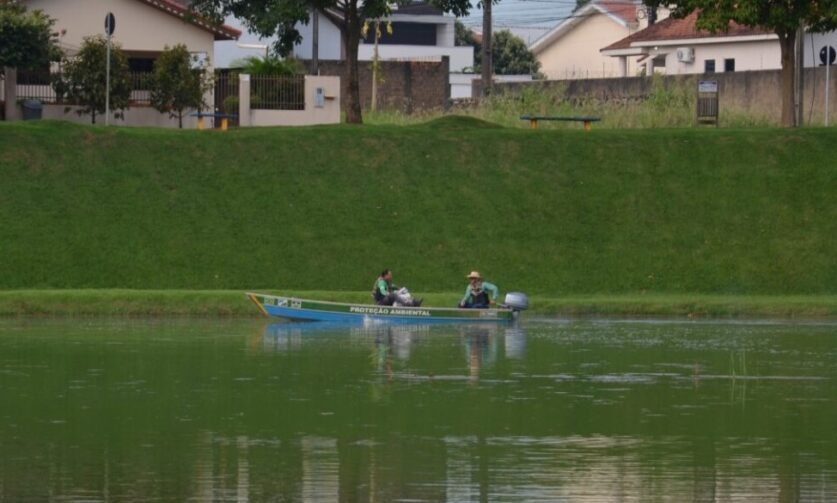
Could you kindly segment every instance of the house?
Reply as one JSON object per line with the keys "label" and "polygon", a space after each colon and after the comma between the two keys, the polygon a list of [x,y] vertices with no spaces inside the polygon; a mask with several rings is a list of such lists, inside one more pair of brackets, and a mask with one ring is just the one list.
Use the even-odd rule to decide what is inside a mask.
{"label": "house", "polygon": [[[451,72],[473,67],[473,47],[455,46],[455,17],[446,15],[440,10],[426,2],[415,2],[396,8],[390,17],[381,19],[381,22],[392,22],[392,35],[383,30],[379,43],[379,59],[384,60],[439,60],[444,56],[449,56]],[[318,56],[320,60],[345,60],[345,49],[339,26],[339,13],[329,10],[320,13],[319,20]],[[252,33],[245,33],[238,44],[234,42],[220,42],[215,45],[219,55],[218,68],[227,68],[236,60],[249,56],[261,56],[275,42],[275,38],[263,39]],[[292,56],[303,61],[312,59],[313,22],[297,25],[302,40],[293,49]],[[365,38],[361,38],[358,53],[358,61],[372,61],[374,53],[374,30],[370,28]],[[240,21],[228,17],[227,24],[242,26]]]}
{"label": "house", "polygon": [[226,25],[217,26],[190,13],[186,0],[24,0],[25,5],[30,9],[39,9],[57,20],[55,27],[61,33],[60,44],[70,56],[80,47],[84,37],[104,33],[104,18],[108,12],[114,13],[116,26],[113,36],[114,41],[120,44],[128,59],[132,71],[150,71],[157,56],[168,46],[183,44],[200,59],[206,59],[212,66],[214,58],[214,42],[218,40],[236,40],[241,32]]}
{"label": "house", "polygon": [[[601,54],[619,61],[619,68],[641,68],[640,72],[650,75],[655,72],[669,75],[762,70],[775,70],[781,68],[781,54],[777,35],[763,28],[745,26],[731,22],[726,32],[712,33],[695,27],[698,15],[696,11],[681,19],[669,18],[630,35],[601,49]],[[805,34],[805,66],[817,66],[821,62],[812,53],[817,54],[825,44],[837,46],[837,37],[834,32],[826,34]],[[621,76],[634,76],[635,72],[628,71]]]}
{"label": "house", "polygon": [[[112,40],[119,44],[127,56],[131,71],[140,74],[151,71],[155,60],[164,49],[179,44],[184,44],[197,60],[204,61],[211,68],[214,58],[214,42],[220,40],[234,40],[240,35],[240,31],[225,25],[218,26],[193,14],[186,6],[186,0],[23,0],[28,9],[39,9],[56,20],[55,29],[60,33],[59,44],[70,57],[80,48],[85,37],[99,34],[104,35],[104,19],[109,12],[114,14],[116,22]],[[125,121],[116,121],[121,124],[170,125],[169,118],[156,112],[138,92],[137,99],[126,113]],[[45,108],[44,116],[74,120],[79,120],[77,114],[63,114],[64,104]],[[17,95],[25,97],[26,89],[19,89]],[[48,104],[50,96],[37,96]]]}
{"label": "house", "polygon": [[[647,25],[647,18],[644,7],[639,0],[594,0],[576,10],[565,20],[556,26],[531,45],[530,49],[541,64],[541,71],[550,80],[615,77],[633,73],[635,61],[614,59],[600,53],[602,47],[623,39]],[[668,15],[668,10],[660,8],[657,17],[662,18]]]}
{"label": "house", "polygon": [[[474,48],[470,46],[455,46],[455,17],[447,15],[427,2],[421,1],[398,6],[388,18],[380,19],[385,23],[392,23],[392,34],[383,29],[378,44],[379,61],[402,61],[440,62],[447,57],[450,77],[448,83],[451,88],[452,97],[457,97],[454,92],[461,87],[470,97],[470,76],[467,85],[457,86],[456,76],[472,69],[474,64]],[[320,61],[341,61],[345,59],[345,49],[339,26],[340,12],[328,9],[319,15],[318,28],[318,57]],[[216,42],[219,68],[228,68],[236,61],[248,56],[263,56],[268,48],[275,42],[275,38],[263,39],[252,33],[245,33],[238,42]],[[302,41],[294,47],[292,55],[299,60],[312,60],[313,22],[297,25]],[[361,38],[358,50],[358,61],[372,61],[374,57],[374,29],[370,27],[365,38]],[[241,22],[229,17],[226,22],[234,25]]]}

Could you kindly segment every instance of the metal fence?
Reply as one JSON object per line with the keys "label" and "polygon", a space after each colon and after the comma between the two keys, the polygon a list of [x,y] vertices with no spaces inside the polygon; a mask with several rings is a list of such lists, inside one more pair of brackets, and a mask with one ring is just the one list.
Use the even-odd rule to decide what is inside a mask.
{"label": "metal fence", "polygon": [[[17,74],[17,98],[21,100],[30,99],[37,100],[45,104],[72,104],[66,93],[61,73],[42,71],[30,71],[20,70]],[[131,106],[146,106],[151,104],[151,72],[131,72],[129,78],[131,85],[131,91],[129,101]]]}
{"label": "metal fence", "polygon": [[[238,73],[225,71],[216,71],[214,83],[214,101],[216,113],[225,114],[231,114],[235,116],[229,118],[230,125],[235,126],[239,124],[238,116],[239,110],[239,77]],[[221,121],[215,121],[219,126]]]}
{"label": "metal fence", "polygon": [[251,109],[280,110],[305,110],[305,78],[302,74],[297,76],[251,76]]}

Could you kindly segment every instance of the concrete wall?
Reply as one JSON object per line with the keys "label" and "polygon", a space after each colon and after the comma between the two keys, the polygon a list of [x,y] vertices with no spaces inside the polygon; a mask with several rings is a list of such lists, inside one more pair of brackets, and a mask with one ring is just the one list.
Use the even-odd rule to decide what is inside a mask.
{"label": "concrete wall", "polygon": [[[340,77],[318,76],[306,76],[304,92],[305,98],[305,110],[273,110],[251,109],[249,96],[250,92],[250,85],[249,76],[241,74],[239,89],[239,111],[240,123],[241,127],[286,126],[303,126],[323,124],[336,124],[340,122],[341,113],[340,82]],[[316,103],[316,88],[323,88],[325,99],[319,108]]]}
{"label": "concrete wall", "polygon": [[[581,22],[557,40],[536,54],[537,59],[541,64],[541,71],[549,80],[584,78],[619,77],[619,63],[616,58],[604,56],[599,52],[600,49],[629,35],[631,31],[626,27],[621,26],[603,14],[598,13]],[[630,60],[627,75],[634,75],[636,71],[634,62]]]}
{"label": "concrete wall", "polygon": [[[378,108],[397,109],[407,113],[421,110],[444,109],[448,106],[450,96],[449,73],[449,59],[444,57],[439,61],[432,62],[418,61],[381,61],[381,70],[384,80],[378,87]],[[371,94],[372,72],[371,62],[359,62],[359,84],[362,107],[367,110],[371,103]],[[345,75],[346,66],[344,61],[320,61],[320,75],[340,76],[342,83],[341,93],[345,107],[345,97],[348,92],[348,80]]]}
{"label": "concrete wall", "polygon": [[[169,114],[162,114],[150,106],[135,106],[124,111],[124,119],[111,118],[110,125],[120,126],[178,128],[178,122],[176,118],[169,118]],[[57,104],[48,104],[43,106],[43,119],[61,120],[83,124],[92,124],[90,115],[79,116],[77,112],[80,107]],[[197,125],[197,118],[186,116],[183,120],[183,129],[195,129]],[[104,115],[97,115],[96,119],[97,124],[105,124]]]}
{"label": "concrete wall", "polygon": [[[767,70],[703,75],[686,75],[660,76],[665,86],[688,86],[696,90],[698,80],[715,80],[719,83],[721,124],[725,113],[744,113],[779,124],[781,117],[781,79],[779,70]],[[606,102],[622,103],[646,100],[652,91],[653,79],[642,77],[616,79],[598,79],[567,81],[539,81],[528,83],[499,83],[495,85],[495,92],[513,93],[518,92],[525,86],[537,86],[541,89],[562,93],[567,101],[594,99]],[[826,67],[806,68],[804,95],[806,124],[823,124]],[[831,124],[837,123],[837,64],[831,67],[829,110]]]}

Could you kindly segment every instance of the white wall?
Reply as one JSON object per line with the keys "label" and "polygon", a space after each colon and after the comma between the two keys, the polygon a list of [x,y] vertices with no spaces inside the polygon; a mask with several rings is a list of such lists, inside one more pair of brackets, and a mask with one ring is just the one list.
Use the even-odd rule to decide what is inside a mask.
{"label": "white wall", "polygon": [[[393,45],[379,45],[379,57],[383,60],[418,60],[439,61],[442,56],[448,56],[450,60],[450,72],[461,72],[465,69],[474,67],[474,51],[472,46],[441,47],[435,46]],[[374,52],[374,44],[360,44],[359,49],[359,61],[372,61]]]}
{"label": "white wall", "polygon": [[[120,126],[178,128],[177,118],[171,119],[168,114],[162,114],[150,106],[134,106],[124,111],[124,119],[111,118],[110,124]],[[67,106],[63,104],[52,105],[48,104],[43,106],[42,118],[47,119],[61,120],[83,124],[91,124],[91,119],[90,115],[79,116],[76,112],[80,107],[72,107],[65,113]],[[196,129],[197,118],[188,116],[183,118],[183,129]],[[97,124],[103,125],[105,121],[104,115],[96,115]],[[209,119],[211,125],[212,119]]]}
{"label": "white wall", "polygon": [[724,69],[724,60],[728,58],[735,60],[735,71],[768,70],[781,68],[780,50],[778,40],[762,41],[684,46],[694,48],[695,58],[693,63],[685,63],[677,60],[676,47],[667,48],[665,73],[670,75],[679,74],[699,74],[704,72],[704,61],[711,59],[715,60],[715,73],[722,73]]}
{"label": "white wall", "polygon": [[[837,51],[837,32],[830,32],[826,34],[807,34],[805,38],[805,66],[808,67],[821,65],[819,54],[821,50],[826,44],[832,46]],[[830,70],[833,71],[834,67]]]}
{"label": "white wall", "polygon": [[32,9],[40,9],[57,20],[54,29],[58,31],[67,30],[59,39],[60,45],[71,53],[80,47],[85,36],[104,34],[104,18],[108,12],[112,12],[116,19],[116,28],[112,40],[122,45],[122,50],[157,52],[177,44],[185,44],[190,52],[206,52],[213,65],[214,47],[214,34],[144,3],[134,0],[26,0],[25,4]]}
{"label": "white wall", "polygon": [[[340,78],[331,76],[305,76],[305,110],[274,110],[248,109],[250,87],[249,76],[241,76],[239,88],[241,94],[240,99],[241,108],[239,112],[243,118],[247,116],[249,120],[240,121],[242,127],[250,126],[254,127],[275,126],[303,126],[323,124],[336,124],[340,122],[341,112]],[[315,102],[316,88],[323,88],[325,97],[322,107],[317,107]]]}
{"label": "white wall", "polygon": [[[600,49],[629,35],[629,28],[619,25],[605,15],[598,13],[580,22],[569,31],[537,53],[536,58],[541,64],[541,70],[550,80],[619,77],[619,63],[617,59],[600,54]],[[635,69],[631,61],[626,75],[635,75]]]}
{"label": "white wall", "polygon": [[[342,40],[339,28],[330,21],[325,16],[319,15],[319,60],[340,60],[343,58],[342,49]],[[312,41],[313,37],[313,24],[309,21],[307,25],[301,24],[297,26],[302,38],[301,44],[295,46],[293,52],[294,56],[300,59],[312,59],[313,55]]]}

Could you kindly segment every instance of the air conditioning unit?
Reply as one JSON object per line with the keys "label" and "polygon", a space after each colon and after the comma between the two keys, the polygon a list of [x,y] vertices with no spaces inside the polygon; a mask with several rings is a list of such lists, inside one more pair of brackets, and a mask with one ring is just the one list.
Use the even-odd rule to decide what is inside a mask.
{"label": "air conditioning unit", "polygon": [[683,48],[678,48],[676,52],[677,56],[677,61],[685,63],[690,63],[694,62],[694,58],[695,56],[694,52],[694,48],[688,47],[681,47]]}

